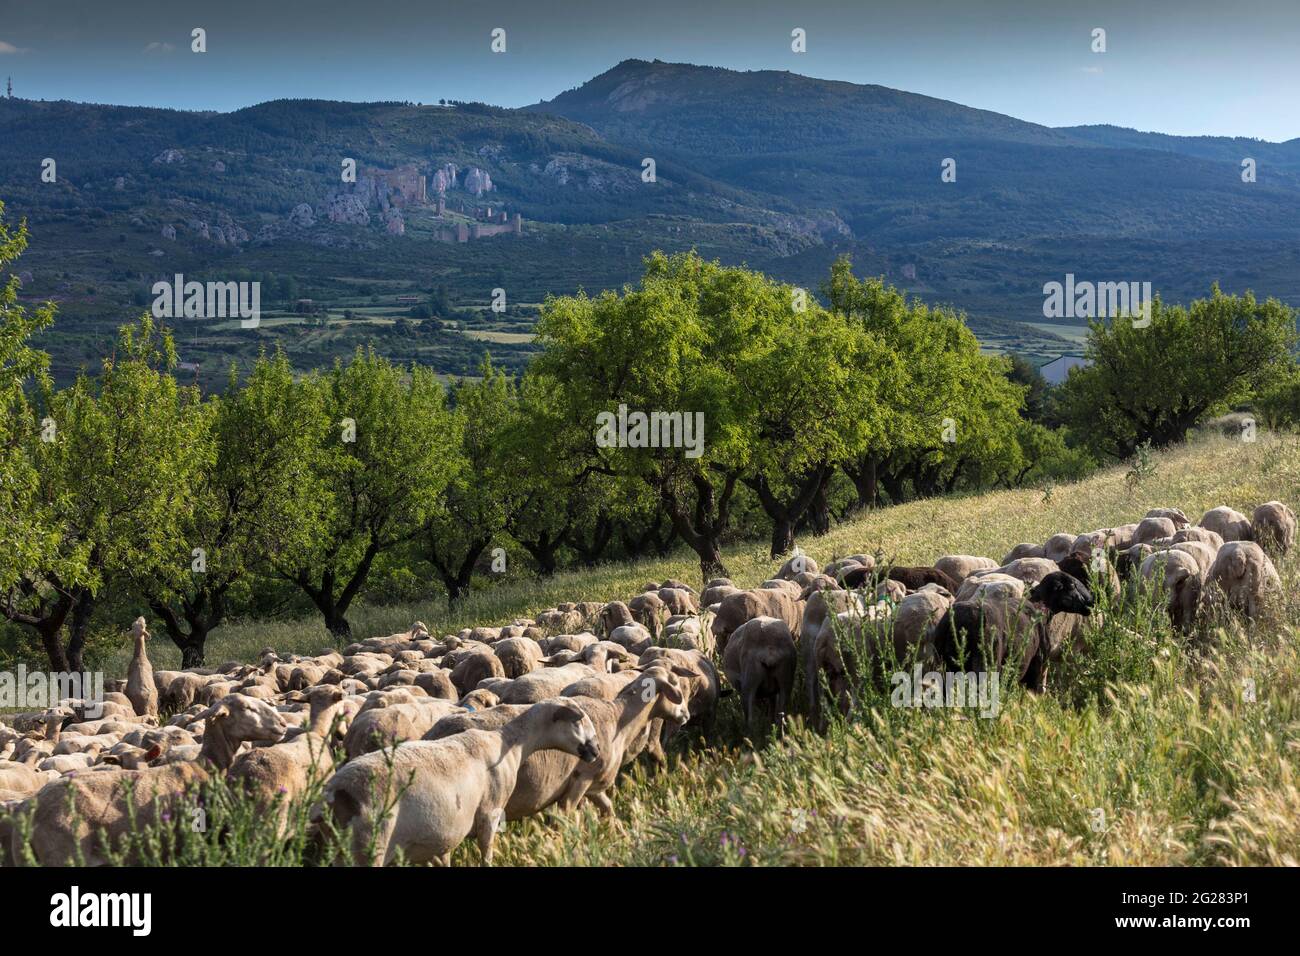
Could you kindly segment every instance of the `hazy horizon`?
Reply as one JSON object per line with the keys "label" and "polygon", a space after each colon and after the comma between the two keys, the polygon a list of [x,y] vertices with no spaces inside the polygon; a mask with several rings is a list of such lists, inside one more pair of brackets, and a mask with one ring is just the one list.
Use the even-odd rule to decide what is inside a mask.
{"label": "hazy horizon", "polygon": [[[38,0],[14,0],[0,25],[0,76],[12,76],[18,98],[228,112],[276,99],[437,102],[440,98],[481,101],[511,109],[554,98],[631,57],[741,70],[783,70],[821,79],[876,85],[922,94],[1052,127],[1104,124],[1173,135],[1247,137],[1282,143],[1300,135],[1293,99],[1300,90],[1300,8],[1287,0],[1259,0],[1227,10],[1207,0],[1150,3],[1137,10],[1106,0],[1082,10],[1053,10],[1024,0],[884,2],[868,10],[842,0],[803,10],[773,3],[696,5],[666,0],[651,8],[613,9],[594,0],[573,0],[544,10],[517,2],[476,5],[427,4],[412,0],[373,0],[362,9],[341,0],[264,5],[232,0],[218,7],[190,0],[140,0],[125,11],[78,0],[53,6]],[[207,31],[207,52],[191,53],[190,32],[196,26]],[[807,53],[791,52],[790,30],[806,30]],[[490,32],[506,29],[506,53],[490,52]],[[1106,30],[1106,53],[1091,51],[1093,28]]]}

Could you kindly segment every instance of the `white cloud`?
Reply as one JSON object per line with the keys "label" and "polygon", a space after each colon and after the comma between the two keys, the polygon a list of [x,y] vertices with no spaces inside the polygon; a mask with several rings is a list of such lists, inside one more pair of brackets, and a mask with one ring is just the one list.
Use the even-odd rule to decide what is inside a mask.
{"label": "white cloud", "polygon": [[145,47],[143,52],[147,54],[159,53],[166,54],[173,52],[175,48],[172,44],[163,42],[154,41],[150,43]]}
{"label": "white cloud", "polygon": [[27,48],[21,48],[0,39],[0,55],[14,55],[28,52]]}

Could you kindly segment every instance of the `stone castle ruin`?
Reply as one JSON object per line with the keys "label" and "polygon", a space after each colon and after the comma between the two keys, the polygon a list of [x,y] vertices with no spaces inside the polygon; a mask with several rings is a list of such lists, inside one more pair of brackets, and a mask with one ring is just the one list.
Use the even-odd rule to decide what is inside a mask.
{"label": "stone castle ruin", "polygon": [[[446,162],[427,175],[414,163],[388,170],[372,167],[359,167],[357,180],[327,198],[326,209],[329,221],[368,226],[375,209],[390,235],[405,234],[405,212],[432,207],[434,218],[450,220],[434,232],[435,241],[462,242],[504,234],[522,235],[522,216],[516,212],[512,218],[503,208],[472,203],[468,207],[464,198],[448,202],[448,194],[457,190],[462,171],[454,163]],[[470,167],[464,171],[460,189],[477,198],[496,189],[486,170]],[[448,217],[448,209],[454,205],[459,214]]]}

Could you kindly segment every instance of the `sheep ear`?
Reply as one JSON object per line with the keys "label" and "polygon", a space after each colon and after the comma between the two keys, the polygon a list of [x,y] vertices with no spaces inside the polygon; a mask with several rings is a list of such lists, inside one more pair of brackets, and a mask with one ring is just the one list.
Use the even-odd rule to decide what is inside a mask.
{"label": "sheep ear", "polygon": [[690,670],[679,665],[674,665],[671,669],[671,673],[680,677],[692,678],[696,676],[695,673]]}
{"label": "sheep ear", "polygon": [[580,721],[585,714],[575,708],[566,706],[558,708],[553,720],[557,722],[562,721],[567,721],[576,723]]}
{"label": "sheep ear", "polygon": [[230,706],[229,696],[223,698],[190,719],[191,723],[201,720],[207,721],[217,717],[228,715]]}
{"label": "sheep ear", "polygon": [[681,704],[683,700],[682,694],[673,686],[666,682],[661,682],[661,690],[665,697],[673,704]]}

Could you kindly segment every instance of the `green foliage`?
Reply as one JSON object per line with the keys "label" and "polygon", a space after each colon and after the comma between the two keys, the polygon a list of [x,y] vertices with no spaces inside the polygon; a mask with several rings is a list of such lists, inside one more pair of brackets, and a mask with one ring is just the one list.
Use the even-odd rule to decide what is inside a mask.
{"label": "green foliage", "polygon": [[1285,428],[1300,425],[1300,366],[1293,361],[1289,367],[1279,371],[1273,381],[1264,384],[1255,398],[1255,405],[1263,421],[1271,428]]}
{"label": "green foliage", "polygon": [[1159,448],[1184,439],[1188,430],[1205,416],[1224,411],[1273,383],[1293,366],[1289,353],[1296,340],[1296,311],[1273,299],[1259,303],[1252,294],[1226,295],[1215,285],[1209,298],[1195,301],[1188,307],[1165,304],[1158,296],[1152,303],[1149,325],[1144,327],[1128,315],[1090,324],[1087,356],[1093,364],[1073,371],[1061,389],[1061,408],[1066,421],[1097,453],[1125,459],[1145,441]]}
{"label": "green foliage", "polygon": [[272,357],[260,356],[242,386],[233,367],[226,394],[205,403],[200,430],[192,442],[201,462],[188,494],[179,534],[160,548],[168,559],[136,579],[154,611],[161,616],[170,638],[185,652],[187,667],[201,664],[205,635],[223,621],[231,588],[246,586],[250,575],[276,563],[277,559],[310,548],[326,496],[323,477],[313,469],[313,456],[330,426],[318,390],[308,381],[296,381],[285,355],[278,353]]}
{"label": "green foliage", "polygon": [[[0,594],[14,587],[24,571],[46,559],[52,531],[36,507],[37,476],[29,458],[21,452],[21,443],[31,436],[24,433],[23,425],[32,421],[23,390],[25,382],[45,376],[49,357],[29,345],[30,337],[53,323],[53,307],[48,305],[29,313],[18,303],[19,280],[15,274],[0,289]],[[25,223],[15,233],[4,223],[4,204],[0,201],[0,270],[15,261],[27,246],[27,232]]]}
{"label": "green foliage", "polygon": [[275,562],[282,575],[300,586],[324,616],[332,633],[347,634],[346,612],[363,588],[374,559],[380,554],[417,536],[439,503],[439,496],[450,480],[460,425],[447,409],[442,387],[430,370],[416,366],[405,372],[370,350],[358,350],[350,362],[337,361],[332,371],[314,381],[328,425],[310,458],[324,489],[319,526],[306,533],[311,544],[293,549]]}
{"label": "green foliage", "polygon": [[431,564],[447,590],[449,602],[457,600],[468,591],[477,563],[487,548],[505,531],[512,497],[522,489],[533,489],[546,482],[546,475],[533,476],[515,467],[504,437],[519,413],[516,382],[485,360],[478,380],[459,380],[449,390],[455,434],[458,440],[449,452],[449,479],[424,523],[418,543],[420,556]]}
{"label": "green foliage", "polygon": [[883,484],[895,504],[912,495],[934,495],[966,486],[978,487],[1022,470],[1022,450],[1016,440],[1024,389],[1008,379],[1006,360],[985,355],[958,313],[930,308],[877,278],[856,280],[847,257],[834,263],[826,290],[832,312],[849,317],[881,344],[884,358],[877,360],[878,389],[867,398],[881,407],[886,420],[866,444],[846,460],[845,468],[858,487],[860,506],[876,504],[876,482]]}
{"label": "green foliage", "polygon": [[[171,373],[176,359],[170,333],[156,329],[148,315],[135,324],[122,326],[115,355],[105,359],[98,379],[83,373],[71,387],[55,393],[46,389],[42,403],[47,415],[28,429],[27,454],[39,477],[35,509],[57,532],[55,546],[43,562],[28,567],[26,577],[12,589],[4,612],[9,619],[38,629],[55,670],[79,669],[95,601],[102,592],[163,571],[168,556],[180,536],[193,482],[200,466],[202,413],[195,392],[180,387]],[[57,627],[70,611],[74,615],[66,657],[57,640]]]}

